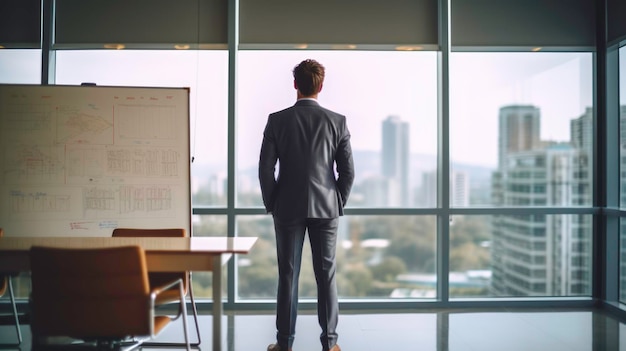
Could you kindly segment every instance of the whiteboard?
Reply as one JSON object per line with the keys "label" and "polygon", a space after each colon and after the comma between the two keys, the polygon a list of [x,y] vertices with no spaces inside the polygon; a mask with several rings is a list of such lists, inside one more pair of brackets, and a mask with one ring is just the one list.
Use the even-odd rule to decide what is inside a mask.
{"label": "whiteboard", "polygon": [[189,88],[155,88],[74,86],[0,85],[0,225],[7,236],[110,236],[115,227],[158,228],[184,228],[190,233],[191,216],[189,130]]}

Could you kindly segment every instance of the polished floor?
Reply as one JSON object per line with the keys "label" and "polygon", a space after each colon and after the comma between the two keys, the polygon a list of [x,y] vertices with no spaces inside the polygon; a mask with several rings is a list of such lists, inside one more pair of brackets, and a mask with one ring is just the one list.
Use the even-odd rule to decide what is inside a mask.
{"label": "polished floor", "polygon": [[[558,309],[554,310],[500,309],[480,310],[465,309],[456,311],[448,310],[419,311],[410,313],[348,313],[340,315],[339,342],[343,351],[389,351],[393,350],[448,351],[579,351],[626,350],[626,324],[603,310],[580,310]],[[274,317],[270,314],[258,314],[242,313],[224,315],[223,320],[223,339],[224,351],[265,351],[267,345],[274,340]],[[299,316],[294,351],[321,351],[318,340],[319,332],[316,316],[306,313]],[[15,330],[12,325],[0,325],[0,350],[31,350],[28,324],[21,327],[25,341],[18,347],[10,345],[16,341]],[[206,351],[211,351],[211,316],[201,315],[200,320],[202,342],[200,349]],[[167,327],[158,339],[163,341],[182,340],[182,323],[178,322]],[[145,347],[141,350],[166,350]],[[190,316],[190,328],[194,324]]]}

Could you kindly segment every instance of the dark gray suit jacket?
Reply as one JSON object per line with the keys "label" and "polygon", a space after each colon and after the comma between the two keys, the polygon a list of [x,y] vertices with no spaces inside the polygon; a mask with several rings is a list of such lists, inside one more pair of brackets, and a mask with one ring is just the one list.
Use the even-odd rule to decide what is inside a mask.
{"label": "dark gray suit jacket", "polygon": [[[344,116],[322,107],[314,100],[298,100],[294,106],[270,115],[265,128],[259,163],[259,177],[264,205],[267,211],[280,219],[286,220],[308,218],[335,218],[343,214],[343,208],[347,202],[354,178],[354,169],[349,131]],[[278,162],[278,177],[275,179],[275,168]]]}

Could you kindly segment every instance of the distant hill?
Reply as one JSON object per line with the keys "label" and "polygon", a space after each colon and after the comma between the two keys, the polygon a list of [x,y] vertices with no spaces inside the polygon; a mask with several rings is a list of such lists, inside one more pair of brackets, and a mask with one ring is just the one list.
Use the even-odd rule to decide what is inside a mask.
{"label": "distant hill", "polygon": [[[363,150],[353,150],[353,154],[357,176],[357,181],[371,177],[381,175],[381,157],[379,151]],[[453,168],[457,170],[467,172],[470,178],[470,186],[472,192],[486,193],[490,191],[491,178],[492,168],[477,165],[458,163],[453,163]],[[437,166],[437,160],[435,155],[415,154],[411,154],[410,167],[412,183],[416,184],[421,183],[422,173],[434,171]],[[196,163],[192,165],[192,173],[198,177],[193,183],[200,185],[205,182],[209,176],[218,173],[224,176],[226,172],[226,167],[225,163],[221,165],[203,165]],[[255,164],[254,166],[243,169],[238,173],[238,179],[239,183],[243,182],[254,187],[258,181],[258,171]]]}
{"label": "distant hill", "polygon": [[[361,176],[370,175],[381,175],[381,157],[379,151],[361,150],[353,150],[353,155],[357,174]],[[477,165],[458,163],[453,162],[452,167],[457,170],[467,172],[471,180],[471,183],[482,184],[491,182],[491,175],[494,170],[493,168]],[[437,166],[437,159],[435,155],[417,154],[411,154],[410,167],[411,174],[420,174],[427,172],[434,171]]]}

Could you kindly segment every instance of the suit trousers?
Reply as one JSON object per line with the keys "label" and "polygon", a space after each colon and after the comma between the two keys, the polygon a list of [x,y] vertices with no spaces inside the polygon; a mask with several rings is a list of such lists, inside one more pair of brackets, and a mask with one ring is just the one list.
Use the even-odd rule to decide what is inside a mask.
{"label": "suit trousers", "polygon": [[281,349],[287,350],[292,347],[295,335],[298,303],[298,286],[303,246],[306,230],[308,232],[312,255],[313,267],[317,285],[317,305],[318,321],[322,331],[320,338],[323,350],[328,350],[336,344],[338,336],[336,332],[339,310],[336,283],[336,253],[338,218],[323,219],[315,218],[308,218],[286,221],[274,217],[279,276],[277,299],[276,325],[277,331],[277,341]]}

